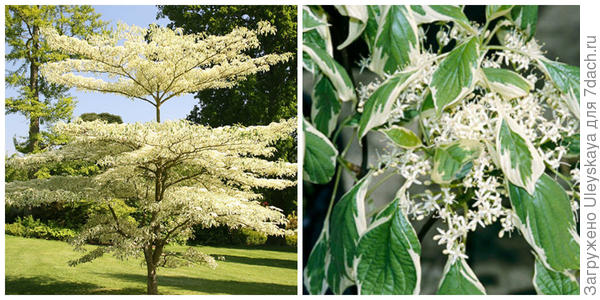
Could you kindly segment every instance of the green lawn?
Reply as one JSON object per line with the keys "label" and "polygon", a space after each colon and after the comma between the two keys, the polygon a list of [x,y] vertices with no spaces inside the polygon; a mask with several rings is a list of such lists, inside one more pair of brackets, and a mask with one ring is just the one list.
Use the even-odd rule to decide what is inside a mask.
{"label": "green lawn", "polygon": [[[144,294],[146,289],[146,273],[141,258],[122,261],[108,255],[91,262],[73,267],[67,265],[68,261],[81,255],[65,242],[24,238],[5,235],[5,278],[6,294]],[[208,246],[197,247],[205,253],[225,256],[225,261],[220,261],[216,270],[203,266],[182,267],[174,269],[162,268],[158,270],[159,293],[164,294],[297,294],[297,252],[284,249],[208,247]]]}

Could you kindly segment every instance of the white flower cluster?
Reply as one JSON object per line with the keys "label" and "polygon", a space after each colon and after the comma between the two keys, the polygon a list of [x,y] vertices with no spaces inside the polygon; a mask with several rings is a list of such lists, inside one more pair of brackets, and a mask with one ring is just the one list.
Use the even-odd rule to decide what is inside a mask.
{"label": "white flower cluster", "polygon": [[513,64],[517,66],[516,71],[524,70],[528,70],[532,61],[543,56],[543,52],[540,45],[533,38],[528,41],[526,39],[517,29],[513,29],[505,33],[502,38],[505,47],[512,49],[514,51],[505,50],[497,52],[495,60],[498,64],[502,64],[502,62],[507,65]]}
{"label": "white flower cluster", "polygon": [[[578,119],[571,113],[563,95],[548,81],[542,88],[532,91],[526,95],[512,99],[505,99],[502,95],[486,90],[485,82],[478,81],[474,90],[458,103],[442,112],[440,116],[423,111],[418,117],[429,143],[425,148],[434,149],[461,139],[479,141],[482,149],[479,156],[473,160],[471,169],[458,183],[442,187],[432,186],[425,176],[431,172],[430,155],[427,149],[407,150],[395,147],[387,148],[385,153],[380,155],[377,175],[391,169],[407,179],[395,196],[400,200],[400,206],[407,215],[416,220],[423,220],[427,215],[442,220],[446,228],[438,228],[434,239],[445,246],[444,253],[455,259],[465,256],[465,242],[468,233],[497,222],[502,226],[499,237],[512,233],[517,223],[517,217],[512,209],[503,206],[502,202],[508,198],[504,178],[500,172],[495,151],[497,128],[500,113],[509,116],[523,129],[523,134],[542,154],[548,168],[558,170],[567,152],[566,146],[560,144],[564,137],[576,134],[579,129]],[[388,124],[397,123],[404,118],[404,112],[409,108],[420,109],[428,92],[427,87],[437,66],[436,62],[440,56],[428,52],[420,53],[415,51],[411,56],[411,67],[420,71],[419,78],[399,96],[388,119]],[[517,51],[502,51],[493,53],[482,61],[483,67],[500,68],[504,64],[514,64],[518,71],[529,70],[534,60],[542,56],[542,51],[534,38],[527,42],[519,32],[513,30],[504,35],[505,46]],[[455,30],[441,30],[437,37],[441,44],[447,43],[452,39],[461,39],[468,33],[454,25]],[[365,100],[381,83],[376,82],[362,87],[358,94]],[[415,183],[425,183],[425,192],[410,195],[409,189]],[[538,78],[532,73],[525,77],[534,87]],[[571,173],[575,186],[578,180],[578,168]],[[458,198],[468,192],[472,195],[468,201]],[[575,212],[578,208],[578,202],[573,200],[572,205]],[[550,148],[545,147],[549,142],[557,145]]]}

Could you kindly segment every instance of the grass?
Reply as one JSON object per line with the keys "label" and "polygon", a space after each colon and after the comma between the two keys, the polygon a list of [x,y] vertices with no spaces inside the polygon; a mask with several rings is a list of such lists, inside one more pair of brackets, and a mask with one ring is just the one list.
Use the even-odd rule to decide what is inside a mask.
{"label": "grass", "polygon": [[[146,290],[146,271],[141,259],[119,260],[110,255],[106,255],[91,262],[73,267],[68,267],[67,262],[82,255],[65,242],[25,238],[5,235],[5,282],[6,294],[144,294]],[[297,294],[297,253],[286,248],[242,248],[197,246],[198,250],[208,254],[225,257],[225,261],[219,261],[219,266],[214,270],[204,266],[181,267],[174,269],[162,268],[158,270],[159,293],[164,294]],[[181,246],[171,246],[172,250]]]}

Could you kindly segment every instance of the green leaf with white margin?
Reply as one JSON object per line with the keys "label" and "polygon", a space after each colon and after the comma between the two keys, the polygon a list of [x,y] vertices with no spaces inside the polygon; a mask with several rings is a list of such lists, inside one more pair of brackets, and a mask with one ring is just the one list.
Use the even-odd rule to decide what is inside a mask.
{"label": "green leaf with white margin", "polygon": [[510,118],[501,116],[498,122],[496,140],[496,150],[499,156],[499,160],[500,166],[506,178],[514,185],[524,188],[529,194],[533,195],[536,183],[545,170],[544,162],[537,148],[526,138],[522,127]]}
{"label": "green leaf with white margin", "polygon": [[580,295],[580,290],[579,285],[576,279],[573,275],[567,272],[558,272],[548,269],[537,259],[535,262],[533,284],[538,295]]}
{"label": "green leaf with white margin", "polygon": [[339,63],[335,61],[333,57],[324,50],[309,44],[305,44],[303,47],[303,51],[309,55],[312,60],[324,74],[328,77],[335,88],[338,100],[345,101],[356,100],[356,96],[354,92],[354,87],[349,76],[343,67]]}
{"label": "green leaf with white margin", "polygon": [[528,37],[527,42],[535,35],[538,18],[538,5],[516,5],[512,8],[510,16],[512,20],[523,33]]}
{"label": "green leaf with white margin", "polygon": [[[304,45],[312,45],[327,51],[330,56],[333,56],[333,48],[331,40],[331,36],[327,22],[327,15],[320,7],[312,6],[303,6],[303,14],[308,14],[311,18],[324,25],[314,27],[308,30],[303,30],[302,36]],[[307,53],[303,53],[303,68],[314,74],[318,72],[318,68]],[[313,26],[316,25],[313,21]]]}
{"label": "green leaf with white margin", "polygon": [[407,7],[398,5],[382,6],[377,34],[375,38],[374,45],[371,49],[371,62],[368,69],[381,76],[385,74],[392,74],[410,63],[409,53],[412,51],[418,51],[419,47],[419,42],[417,25]]}
{"label": "green leaf with white margin", "polygon": [[326,273],[328,262],[331,259],[329,251],[328,230],[328,220],[326,219],[323,229],[309,256],[304,272],[304,284],[311,295],[325,294],[328,287],[326,279]]}
{"label": "green leaf with white margin", "polygon": [[436,22],[440,21],[445,22],[454,22],[473,33],[477,32],[471,27],[468,19],[460,7],[451,5],[432,5],[428,6],[414,5],[410,5],[412,12],[413,10],[413,15],[418,25],[428,23]]}
{"label": "green leaf with white margin", "polygon": [[439,184],[448,184],[457,179],[464,177],[471,169],[473,165],[473,160],[479,156],[482,150],[482,145],[478,142],[474,140],[460,140],[449,144],[440,146],[436,148],[433,160],[433,169],[431,173],[431,180]]}
{"label": "green leaf with white margin", "polygon": [[437,293],[439,295],[486,295],[485,289],[469,266],[464,258],[458,256],[453,262],[451,258],[447,260]]}
{"label": "green leaf with white margin", "polygon": [[479,43],[478,38],[474,36],[453,49],[445,59],[441,63],[433,75],[430,87],[437,113],[440,114],[444,109],[460,100],[474,90],[476,79],[476,71],[479,66],[480,58]]}
{"label": "green leaf with white margin", "polygon": [[420,279],[421,275],[420,260],[421,247],[416,232],[398,205],[398,198],[392,202],[377,215],[366,233],[360,239],[357,252],[358,259],[357,268],[357,285],[359,293],[364,295],[375,294],[391,294],[395,295],[406,294],[418,294],[420,289]]}
{"label": "green leaf with white margin", "polygon": [[505,15],[510,12],[513,7],[513,5],[486,5],[486,19],[488,22],[497,18]]}
{"label": "green leaf with white margin", "polygon": [[368,14],[367,7],[363,5],[336,5],[337,10],[339,11],[341,15],[346,16],[350,18],[349,23],[349,31],[347,39],[341,44],[337,48],[340,50],[344,48],[350,44],[360,36],[364,30],[367,24],[368,18]]}
{"label": "green leaf with white margin", "polygon": [[413,131],[401,126],[395,126],[381,130],[388,138],[398,146],[407,149],[414,149],[422,146],[421,140]]}
{"label": "green leaf with white margin", "polygon": [[303,175],[305,179],[312,183],[323,184],[329,182],[335,173],[336,160],[338,152],[334,145],[330,142],[328,138],[315,128],[308,122],[304,118],[303,123],[303,127],[305,144],[305,148],[303,170]]}
{"label": "green leaf with white margin", "polygon": [[308,6],[303,6],[303,19],[302,17],[303,25],[303,32],[306,32],[310,30],[315,29],[321,26],[329,26],[328,23],[319,16],[312,11]]}
{"label": "green leaf with white margin", "polygon": [[495,68],[482,68],[482,71],[485,77],[483,77],[486,82],[489,86],[490,90],[499,94],[509,100],[515,98],[526,96],[534,87],[532,83],[527,80],[517,73],[511,70]]}
{"label": "green leaf with white margin", "polygon": [[412,81],[417,71],[412,70],[397,73],[390,77],[379,86],[367,100],[364,105],[363,112],[359,123],[358,136],[360,140],[370,129],[386,123],[396,100],[401,93]]}
{"label": "green leaf with white margin", "polygon": [[341,111],[341,103],[337,100],[335,90],[328,78],[324,76],[319,72],[316,76],[312,94],[311,120],[315,127],[324,134],[329,137],[335,129],[340,111]]}
{"label": "green leaf with white margin", "polygon": [[368,19],[365,28],[363,32],[363,37],[368,46],[370,52],[372,52],[375,42],[375,38],[376,38],[379,26],[380,11],[380,7],[377,5],[368,5],[367,7],[368,15]]}
{"label": "green leaf with white margin", "polygon": [[345,194],[341,198],[334,206],[332,212],[329,225],[330,231],[330,241],[329,245],[331,253],[331,259],[330,266],[343,274],[336,274],[346,276],[337,281],[338,277],[329,277],[328,282],[334,293],[341,294],[353,282],[347,279],[354,279],[356,274],[354,270],[356,249],[358,245],[359,239],[367,229],[367,224],[365,212],[365,198],[371,175],[367,175],[357,183]]}
{"label": "green leaf with white margin", "polygon": [[579,119],[580,117],[579,100],[580,96],[580,68],[578,67],[569,65],[544,58],[540,58],[538,61],[539,66],[552,81],[559,90],[565,95],[568,107],[575,116]]}
{"label": "green leaf with white margin", "polygon": [[517,215],[516,226],[535,252],[540,261],[548,268],[560,272],[579,269],[580,263],[580,253],[579,238],[569,198],[563,188],[547,174],[543,174],[536,182],[535,191],[532,195],[522,188],[508,182],[509,197],[512,208]]}

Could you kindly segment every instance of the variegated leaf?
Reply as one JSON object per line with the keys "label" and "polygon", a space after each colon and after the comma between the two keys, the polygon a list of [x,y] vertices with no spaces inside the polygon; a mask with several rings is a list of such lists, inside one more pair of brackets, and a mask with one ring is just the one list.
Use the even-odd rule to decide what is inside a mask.
{"label": "variegated leaf", "polygon": [[535,35],[538,18],[538,5],[516,5],[512,8],[510,16],[513,21],[528,38],[527,40],[531,39]]}
{"label": "variegated leaf", "polygon": [[506,99],[511,99],[525,96],[534,88],[533,84],[514,71],[505,69],[491,68],[482,68],[484,79],[489,86],[490,90],[499,94]]}
{"label": "variegated leaf", "polygon": [[303,126],[305,145],[303,171],[304,179],[310,182],[321,184],[329,182],[335,173],[336,160],[338,152],[334,145],[329,140],[325,135],[313,127],[310,123],[303,119]]}
{"label": "variegated leaf", "polygon": [[513,5],[486,5],[486,19],[488,22],[497,18],[505,15],[509,13],[513,7]]}
{"label": "variegated leaf", "polygon": [[[333,56],[333,48],[331,40],[331,36],[328,23],[327,22],[327,15],[321,8],[313,6],[303,6],[303,19],[305,13],[309,19],[310,18],[316,20],[310,23],[308,28],[303,24],[303,32],[302,36],[304,45],[311,45],[323,49],[331,56]],[[318,68],[307,53],[303,53],[303,68],[314,74],[318,73]]]}
{"label": "variegated leaf", "polygon": [[537,60],[540,67],[552,81],[555,85],[564,95],[568,106],[572,113],[578,118],[580,117],[579,101],[580,95],[580,71],[579,67],[573,66],[558,62],[549,60],[545,58],[541,58]]}
{"label": "variegated leaf", "polygon": [[354,264],[356,251],[360,237],[366,231],[367,227],[365,211],[365,197],[371,176],[367,175],[357,183],[345,194],[341,198],[334,206],[332,212],[329,225],[330,231],[331,267],[338,271],[344,273],[336,275],[346,275],[342,277],[331,276],[328,282],[335,294],[341,294],[356,277],[354,269]]}
{"label": "variegated leaf", "polygon": [[397,73],[383,82],[373,94],[369,97],[365,103],[359,125],[358,133],[359,139],[366,135],[370,129],[384,124],[387,120],[391,111],[395,101],[403,90],[410,84],[414,77],[416,71],[407,71]]}
{"label": "variegated leaf", "polygon": [[388,138],[398,146],[408,149],[414,149],[422,146],[421,139],[412,131],[404,127],[394,125],[392,127],[381,130]]}
{"label": "variegated leaf", "polygon": [[363,36],[369,48],[371,54],[372,53],[374,46],[379,26],[380,16],[381,12],[380,11],[380,6],[376,5],[367,5],[368,18],[366,26],[363,32]]}
{"label": "variegated leaf", "polygon": [[414,229],[398,205],[398,200],[394,200],[377,215],[367,231],[359,242],[357,254],[358,258],[357,267],[357,285],[359,294],[389,294],[393,295],[406,294],[418,294],[420,289],[420,279],[421,275],[420,262],[421,247]]}
{"label": "variegated leaf", "polygon": [[319,72],[315,78],[315,83],[312,92],[312,97],[311,118],[312,122],[317,129],[329,137],[335,129],[340,111],[341,111],[341,103],[337,100],[335,90],[328,78],[324,76]]}
{"label": "variegated leaf", "polygon": [[542,263],[536,258],[534,270],[533,285],[538,295],[579,295],[580,293],[579,283],[575,277],[567,271],[563,272],[556,272],[545,267],[543,263]]}
{"label": "variegated leaf", "polygon": [[446,263],[441,281],[437,293],[439,295],[485,295],[486,293],[485,289],[474,273],[466,262],[464,258],[458,256],[454,261],[449,258]]}
{"label": "variegated leaf", "polygon": [[369,69],[378,75],[391,74],[410,63],[409,53],[412,51],[418,51],[419,47],[419,42],[417,26],[408,8],[404,6],[394,5],[381,7],[381,14],[379,18],[379,26],[371,52],[371,62],[369,65]]}
{"label": "variegated leaf", "polygon": [[447,145],[440,146],[436,149],[433,160],[433,169],[431,173],[431,178],[435,183],[442,184],[448,184],[454,180],[462,178],[471,170],[473,163],[472,161],[480,155],[482,148],[481,144],[479,142],[472,140],[460,140]]}
{"label": "variegated leaf", "polygon": [[526,190],[511,183],[508,183],[510,203],[517,216],[517,227],[525,239],[529,243],[544,266],[558,272],[562,272],[569,269],[574,270],[579,269],[580,261],[579,256],[580,252],[579,241],[576,225],[569,198],[563,188],[547,174],[543,174],[536,182],[534,191],[531,195]]}
{"label": "variegated leaf", "polygon": [[331,255],[329,251],[328,228],[327,219],[324,227],[308,258],[307,264],[304,270],[304,284],[311,295],[324,294],[328,287],[326,276],[327,266],[331,259]]}
{"label": "variegated leaf", "polygon": [[471,92],[474,88],[476,80],[475,79],[476,70],[478,69],[480,60],[479,42],[477,37],[473,37],[454,48],[446,58],[441,62],[438,69],[434,72],[430,86],[437,114],[439,114],[447,107],[455,103]]}
{"label": "variegated leaf", "polygon": [[440,21],[445,22],[454,22],[463,27],[473,32],[474,29],[470,26],[468,19],[460,7],[452,5],[431,5],[427,6],[417,5],[410,5],[414,17],[417,24],[422,24],[436,22]]}
{"label": "variegated leaf", "polygon": [[316,13],[308,6],[303,6],[303,16],[302,20],[303,24],[303,32],[307,32],[307,31],[315,29],[321,26],[329,26],[326,20],[321,16]]}
{"label": "variegated leaf", "polygon": [[324,50],[314,46],[305,44],[303,47],[303,51],[308,54],[311,59],[318,67],[329,79],[335,88],[338,100],[345,101],[356,100],[356,96],[354,92],[354,87],[349,76],[343,67],[335,61],[333,57]]}
{"label": "variegated leaf", "polygon": [[336,48],[342,49],[349,45],[361,35],[365,28],[367,24],[368,19],[368,15],[367,6],[363,5],[336,5],[337,10],[339,11],[341,15],[346,16],[350,18],[349,23],[349,31],[347,39],[341,44]]}
{"label": "variegated leaf", "polygon": [[499,120],[496,141],[496,150],[499,156],[499,160],[500,166],[506,178],[514,185],[524,188],[528,193],[533,194],[535,188],[535,184],[543,173],[545,168],[543,159],[538,150],[525,136],[523,129],[513,120],[506,116]]}

